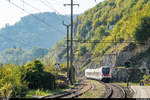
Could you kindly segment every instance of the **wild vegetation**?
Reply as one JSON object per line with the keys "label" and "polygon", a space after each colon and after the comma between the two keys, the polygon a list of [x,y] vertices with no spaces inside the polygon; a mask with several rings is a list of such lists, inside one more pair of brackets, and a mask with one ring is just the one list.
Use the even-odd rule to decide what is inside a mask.
{"label": "wild vegetation", "polygon": [[[61,64],[59,69],[57,70],[55,67],[55,65],[51,65],[45,66],[47,65],[42,64],[40,60],[33,60],[33,62],[31,63],[29,62],[24,65],[19,66],[19,65],[14,64],[10,63],[6,65],[1,65],[0,68],[0,96],[3,97],[7,96],[8,97],[25,97],[28,92],[29,91],[34,90],[38,90],[48,91],[61,88],[65,88],[67,87],[66,80],[66,73],[63,72],[66,72],[66,66],[65,64]],[[63,76],[65,78],[63,79],[61,79],[59,78]],[[64,73],[63,75],[61,73]],[[59,74],[58,72],[59,70]]]}

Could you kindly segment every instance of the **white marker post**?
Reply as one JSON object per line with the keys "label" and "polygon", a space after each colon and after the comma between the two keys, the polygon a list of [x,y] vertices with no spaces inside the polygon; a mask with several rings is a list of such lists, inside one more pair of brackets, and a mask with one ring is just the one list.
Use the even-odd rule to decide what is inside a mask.
{"label": "white marker post", "polygon": [[55,65],[57,70],[59,67],[59,63],[56,63]]}

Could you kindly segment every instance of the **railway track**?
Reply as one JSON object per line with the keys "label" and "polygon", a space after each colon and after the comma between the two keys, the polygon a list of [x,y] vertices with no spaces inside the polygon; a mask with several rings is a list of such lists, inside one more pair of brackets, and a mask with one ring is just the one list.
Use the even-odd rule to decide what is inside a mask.
{"label": "railway track", "polygon": [[[75,87],[65,91],[57,93],[52,95],[48,95],[41,98],[41,99],[46,98],[77,98],[86,92],[91,89],[95,89],[96,87],[89,81],[84,81],[84,82],[79,84],[75,84]],[[105,86],[106,91],[102,97],[103,98],[126,98],[126,94],[124,90],[121,86],[111,83],[106,83],[96,80]]]}
{"label": "railway track", "polygon": [[106,92],[103,97],[104,98],[126,98],[126,93],[124,89],[120,86],[112,83],[109,83],[99,82],[102,83],[104,86],[105,84]]}
{"label": "railway track", "polygon": [[112,89],[112,93],[110,97],[111,98],[125,98],[126,96],[126,94],[124,90],[121,86],[111,83],[109,83],[109,87],[110,85]]}
{"label": "railway track", "polygon": [[48,98],[76,98],[86,92],[90,89],[91,89],[91,83],[88,81],[86,81],[80,84],[75,84],[75,87],[65,91],[57,93],[52,95],[48,95],[41,98],[39,99]]}

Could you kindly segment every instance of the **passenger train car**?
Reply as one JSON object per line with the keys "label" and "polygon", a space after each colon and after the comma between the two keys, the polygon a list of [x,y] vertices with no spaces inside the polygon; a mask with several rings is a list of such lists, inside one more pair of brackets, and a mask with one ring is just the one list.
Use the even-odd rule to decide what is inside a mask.
{"label": "passenger train car", "polygon": [[111,68],[108,66],[101,66],[100,68],[94,69],[87,69],[85,70],[85,74],[86,78],[91,79],[95,79],[100,80],[105,82],[109,82],[111,78]]}

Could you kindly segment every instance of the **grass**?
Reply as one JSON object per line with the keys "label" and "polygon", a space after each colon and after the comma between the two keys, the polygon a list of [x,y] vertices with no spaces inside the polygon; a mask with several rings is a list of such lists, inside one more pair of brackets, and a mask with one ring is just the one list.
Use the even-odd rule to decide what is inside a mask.
{"label": "grass", "polygon": [[[135,86],[140,86],[140,83],[129,83],[130,85]],[[144,86],[150,86],[150,84],[148,84],[144,83]]]}
{"label": "grass", "polygon": [[31,98],[41,96],[51,95],[55,93],[64,91],[65,90],[73,87],[73,85],[71,85],[67,88],[62,89],[50,90],[45,90],[41,89],[33,90],[29,90],[26,95],[26,98]]}
{"label": "grass", "polygon": [[115,82],[113,83],[118,84],[124,87],[127,87],[127,83],[123,82]]}
{"label": "grass", "polygon": [[[123,82],[115,82],[113,83],[118,84],[124,87],[127,87],[127,83]],[[129,86],[140,86],[140,83],[137,83],[129,82]],[[150,86],[150,84],[144,84],[144,86]]]}
{"label": "grass", "polygon": [[123,66],[116,66],[115,68],[125,69],[127,67]]}
{"label": "grass", "polygon": [[97,86],[95,87],[97,88],[92,89],[81,96],[79,97],[82,98],[99,98],[103,95],[105,91],[105,87],[103,85],[96,81],[92,80],[90,81]]}

